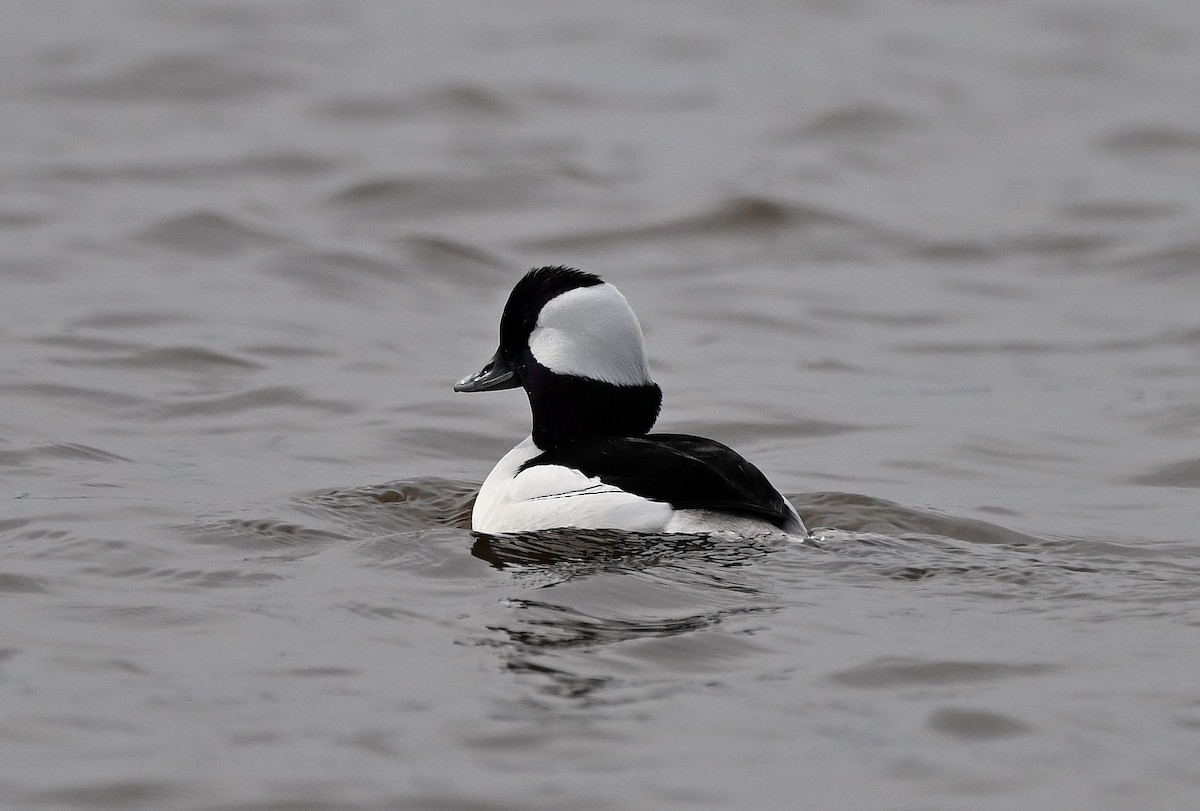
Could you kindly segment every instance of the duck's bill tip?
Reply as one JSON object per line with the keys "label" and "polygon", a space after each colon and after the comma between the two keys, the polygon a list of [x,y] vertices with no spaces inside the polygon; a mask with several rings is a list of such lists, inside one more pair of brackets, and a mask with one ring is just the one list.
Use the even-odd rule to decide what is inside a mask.
{"label": "duck's bill tip", "polygon": [[518,387],[520,383],[517,371],[496,354],[480,372],[462,379],[455,384],[453,388],[455,392],[476,392],[509,389]]}

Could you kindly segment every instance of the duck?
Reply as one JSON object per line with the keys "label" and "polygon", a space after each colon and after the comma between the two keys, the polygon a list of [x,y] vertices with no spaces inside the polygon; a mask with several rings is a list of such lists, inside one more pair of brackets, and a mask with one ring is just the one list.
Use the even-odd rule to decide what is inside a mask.
{"label": "duck", "polygon": [[505,534],[569,528],[633,532],[805,537],[808,532],[794,507],[756,467],[731,448],[712,439],[677,433],[650,433],[662,408],[662,389],[650,378],[642,328],[626,298],[612,285],[592,273],[561,265],[533,268],[514,285],[501,314],[498,349],[480,371],[457,382],[454,391],[471,393],[523,388],[531,405],[532,433],[502,457],[482,483],[472,510],[472,530],[484,534]]}

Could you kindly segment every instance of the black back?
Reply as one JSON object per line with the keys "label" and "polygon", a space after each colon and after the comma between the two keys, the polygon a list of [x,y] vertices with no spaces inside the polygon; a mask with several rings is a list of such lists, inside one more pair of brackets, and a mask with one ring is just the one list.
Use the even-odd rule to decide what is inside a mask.
{"label": "black back", "polygon": [[644,436],[617,436],[584,438],[556,446],[525,463],[522,470],[539,465],[558,465],[578,470],[587,475],[645,498],[667,503],[676,509],[700,509],[765,520],[780,528],[791,522],[792,512],[787,502],[758,469],[730,448],[710,439],[682,434],[648,434]]}

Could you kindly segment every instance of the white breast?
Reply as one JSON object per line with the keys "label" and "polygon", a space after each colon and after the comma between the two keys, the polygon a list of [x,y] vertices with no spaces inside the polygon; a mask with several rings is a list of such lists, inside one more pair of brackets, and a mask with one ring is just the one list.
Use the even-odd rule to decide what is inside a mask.
{"label": "white breast", "polygon": [[503,457],[486,479],[476,500],[472,516],[472,529],[487,533],[503,533],[567,527],[591,529],[615,529],[638,532],[659,532],[665,530],[675,512],[670,505],[645,499],[585,475],[577,470],[557,465],[538,465],[519,472],[521,465],[540,454],[541,450],[528,438]]}

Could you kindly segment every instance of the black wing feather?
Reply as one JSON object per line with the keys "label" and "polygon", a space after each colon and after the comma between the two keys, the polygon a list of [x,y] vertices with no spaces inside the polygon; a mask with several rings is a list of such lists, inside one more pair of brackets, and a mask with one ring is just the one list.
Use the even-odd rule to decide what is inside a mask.
{"label": "black wing feather", "polygon": [[648,499],[668,503],[677,509],[703,509],[766,520],[777,526],[785,526],[792,514],[790,506],[758,469],[730,448],[711,439],[681,434],[648,434],[640,437],[599,437],[566,443],[545,452],[524,464],[522,470],[537,465],[559,465],[579,470],[587,475]]}

